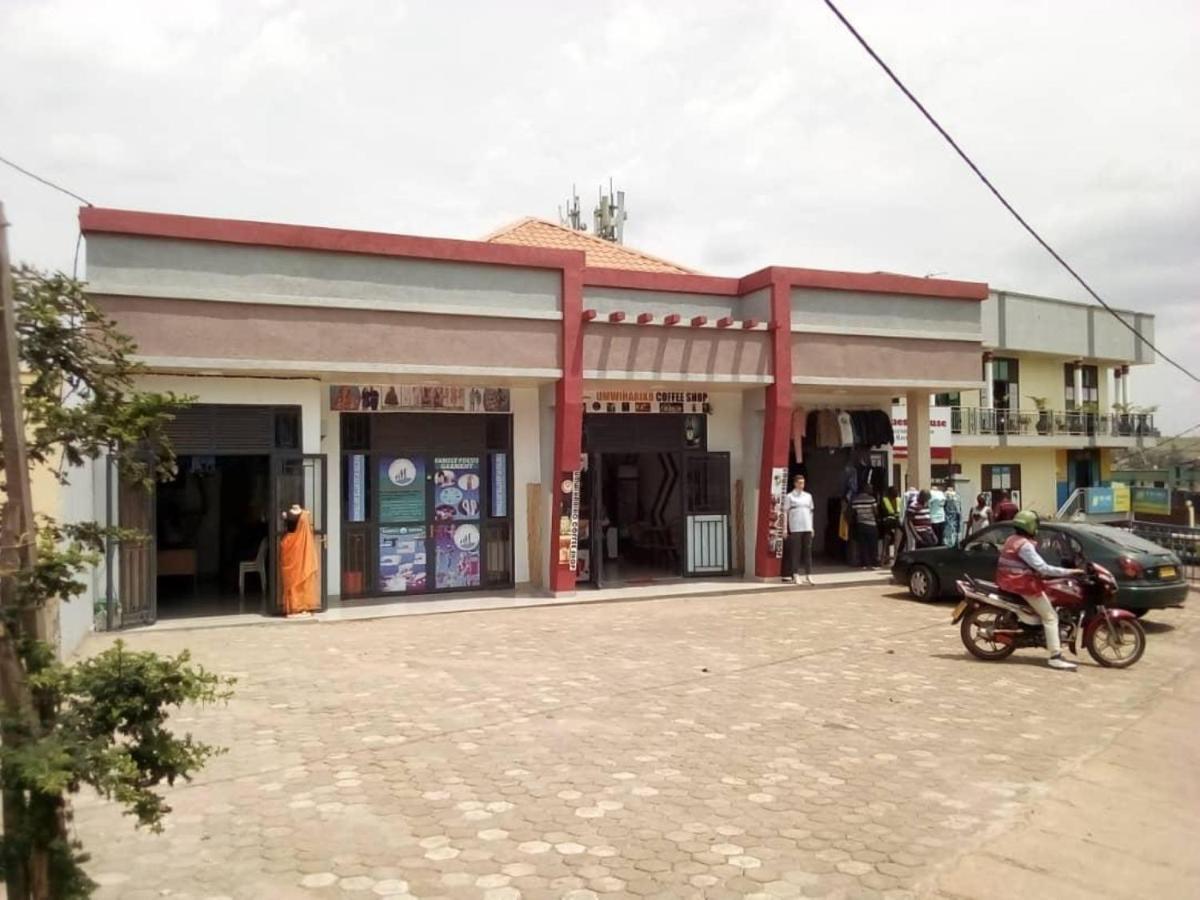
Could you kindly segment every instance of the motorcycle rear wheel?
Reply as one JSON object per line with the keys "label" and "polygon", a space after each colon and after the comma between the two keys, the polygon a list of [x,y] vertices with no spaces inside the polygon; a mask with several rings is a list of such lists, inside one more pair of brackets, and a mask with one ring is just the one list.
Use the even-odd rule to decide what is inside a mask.
{"label": "motorcycle rear wheel", "polygon": [[1085,637],[1085,642],[1088,652],[1100,666],[1112,668],[1126,668],[1135,664],[1143,656],[1146,645],[1146,635],[1141,623],[1134,619],[1121,618],[1111,622],[1103,621]]}
{"label": "motorcycle rear wheel", "polygon": [[994,636],[989,637],[988,632],[998,627],[1009,629],[1017,629],[1021,626],[1012,613],[985,605],[977,605],[964,615],[960,629],[963,644],[970,653],[980,659],[994,661],[1005,659],[1017,650],[1016,635],[1009,635],[1015,639],[1007,643],[997,641]]}

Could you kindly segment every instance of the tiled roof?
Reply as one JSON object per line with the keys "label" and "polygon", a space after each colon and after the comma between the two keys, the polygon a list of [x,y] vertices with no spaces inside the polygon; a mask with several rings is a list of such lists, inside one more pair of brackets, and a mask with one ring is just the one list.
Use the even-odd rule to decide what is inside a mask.
{"label": "tiled roof", "polygon": [[613,243],[583,232],[534,217],[526,217],[483,238],[488,242],[556,249],[581,250],[585,252],[587,266],[650,272],[685,274],[699,274],[694,271],[623,245]]}

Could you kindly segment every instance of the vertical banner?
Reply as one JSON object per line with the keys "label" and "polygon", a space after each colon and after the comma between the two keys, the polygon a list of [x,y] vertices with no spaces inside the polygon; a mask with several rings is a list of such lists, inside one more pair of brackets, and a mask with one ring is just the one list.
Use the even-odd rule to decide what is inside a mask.
{"label": "vertical banner", "polygon": [[378,570],[380,591],[386,593],[424,592],[427,586],[426,530],[424,526],[407,526],[403,527],[384,527],[379,529],[379,559]]}
{"label": "vertical banner", "polygon": [[768,545],[772,554],[777,558],[782,558],[786,533],[786,524],[783,504],[788,470],[784,467],[774,467],[772,471],[770,504],[769,509],[769,517]]}
{"label": "vertical banner", "polygon": [[560,482],[560,492],[558,543],[558,563],[576,572],[578,565],[578,553],[581,471],[577,469],[570,473],[565,473]]}
{"label": "vertical banner", "polygon": [[434,460],[436,472],[434,477],[435,491],[434,519],[439,522],[456,520],[475,521],[480,518],[480,457],[468,457],[439,457]]}
{"label": "vertical banner", "polygon": [[502,518],[507,516],[508,496],[507,468],[507,453],[491,453],[490,458],[491,516],[495,518]]}
{"label": "vertical banner", "polygon": [[364,522],[366,518],[366,456],[362,454],[354,454],[349,459],[349,490],[350,496],[348,521],[353,522]]}
{"label": "vertical banner", "polygon": [[379,465],[378,491],[379,499],[379,522],[398,522],[421,521],[425,520],[425,460],[420,457],[381,457]]}

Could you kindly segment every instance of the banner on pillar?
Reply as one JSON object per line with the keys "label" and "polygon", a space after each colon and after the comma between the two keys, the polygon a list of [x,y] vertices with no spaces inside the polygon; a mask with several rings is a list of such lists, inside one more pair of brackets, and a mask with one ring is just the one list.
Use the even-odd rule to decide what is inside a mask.
{"label": "banner on pillar", "polygon": [[[929,439],[931,458],[947,460],[951,458],[952,435],[951,424],[951,406],[935,406],[930,408],[929,415],[930,420]],[[892,410],[892,423],[894,436],[893,445],[893,459],[898,460],[907,459],[907,437],[908,425],[906,405],[893,405]]]}
{"label": "banner on pillar", "polygon": [[777,558],[782,558],[786,533],[786,519],[784,511],[784,498],[786,494],[786,486],[788,469],[784,467],[772,468],[771,491],[769,513],[770,517],[768,533],[768,546],[771,553]]}

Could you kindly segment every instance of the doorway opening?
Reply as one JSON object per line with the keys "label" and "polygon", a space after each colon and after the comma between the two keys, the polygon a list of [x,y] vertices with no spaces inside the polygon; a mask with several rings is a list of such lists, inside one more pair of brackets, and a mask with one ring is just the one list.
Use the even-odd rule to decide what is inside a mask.
{"label": "doorway opening", "polygon": [[180,455],[176,479],[158,485],[155,498],[156,570],[158,618],[208,616],[265,611],[270,579],[269,547],[270,461],[269,455]]}
{"label": "doorway opening", "polygon": [[683,513],[681,483],[681,454],[669,452],[596,453],[599,492],[596,521],[605,582],[636,584],[683,576]]}

